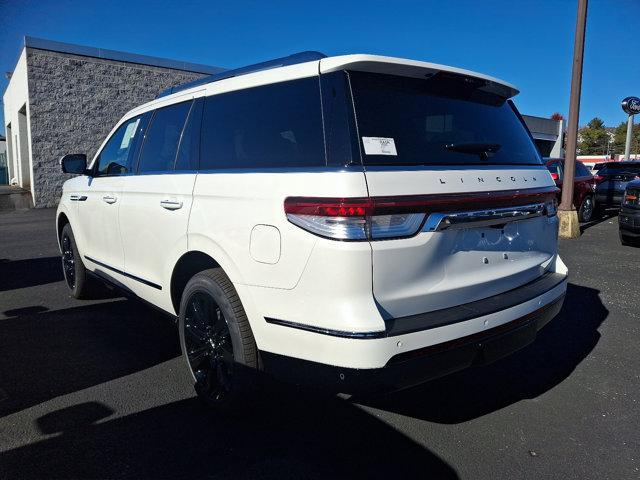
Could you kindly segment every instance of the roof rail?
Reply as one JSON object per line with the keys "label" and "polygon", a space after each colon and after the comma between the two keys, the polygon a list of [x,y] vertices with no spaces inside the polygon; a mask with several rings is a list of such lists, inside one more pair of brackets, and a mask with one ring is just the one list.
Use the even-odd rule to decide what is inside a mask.
{"label": "roof rail", "polygon": [[159,94],[156,98],[162,97],[191,88],[225,79],[265,70],[308,62],[328,57],[324,54],[316,51],[304,51],[287,56],[234,69],[227,70],[193,81],[167,88]]}

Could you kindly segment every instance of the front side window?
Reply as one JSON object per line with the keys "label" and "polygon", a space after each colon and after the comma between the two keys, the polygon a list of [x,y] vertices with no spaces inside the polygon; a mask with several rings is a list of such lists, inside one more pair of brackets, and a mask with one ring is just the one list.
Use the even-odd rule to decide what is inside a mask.
{"label": "front side window", "polygon": [[156,111],[147,130],[139,162],[139,172],[158,172],[173,171],[177,153],[178,145],[187,116],[193,102],[188,101],[161,108]]}
{"label": "front side window", "polygon": [[512,105],[503,98],[485,91],[485,81],[441,72],[429,78],[413,78],[382,74],[359,72],[349,72],[362,151],[364,165],[445,165],[492,164],[541,165],[541,159],[526,129]]}
{"label": "front side window", "polygon": [[131,172],[135,167],[135,159],[146,125],[148,116],[137,116],[123,123],[109,139],[101,151],[96,161],[96,167],[95,174],[99,176],[112,175],[122,175]]}
{"label": "front side window", "polygon": [[200,169],[233,169],[326,166],[324,150],[321,104],[318,77],[304,79],[274,84],[206,97],[201,132]]}

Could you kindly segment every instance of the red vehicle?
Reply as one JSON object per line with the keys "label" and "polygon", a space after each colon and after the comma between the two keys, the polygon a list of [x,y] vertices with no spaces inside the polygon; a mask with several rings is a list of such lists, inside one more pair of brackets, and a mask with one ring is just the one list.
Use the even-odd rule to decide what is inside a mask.
{"label": "red vehicle", "polygon": [[[579,161],[576,161],[574,184],[573,202],[578,214],[579,222],[588,222],[592,219],[595,208],[595,196],[596,180],[587,167]],[[550,158],[546,160],[546,165],[558,187],[562,189],[563,180],[564,162],[564,158]],[[558,199],[560,202],[560,193]]]}

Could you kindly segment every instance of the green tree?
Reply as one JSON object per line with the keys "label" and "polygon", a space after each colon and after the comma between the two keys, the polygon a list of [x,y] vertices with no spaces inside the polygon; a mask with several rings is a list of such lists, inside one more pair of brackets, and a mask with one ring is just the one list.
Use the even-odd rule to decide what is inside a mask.
{"label": "green tree", "polygon": [[595,117],[587,125],[579,130],[579,134],[578,153],[581,155],[601,155],[606,154],[609,140],[609,134],[608,134],[602,119]]}
{"label": "green tree", "polygon": [[[627,122],[622,122],[615,128],[614,135],[614,139],[612,149],[615,154],[625,154],[625,149],[627,126]],[[631,148],[631,153],[640,153],[640,124],[635,123],[633,129]]]}

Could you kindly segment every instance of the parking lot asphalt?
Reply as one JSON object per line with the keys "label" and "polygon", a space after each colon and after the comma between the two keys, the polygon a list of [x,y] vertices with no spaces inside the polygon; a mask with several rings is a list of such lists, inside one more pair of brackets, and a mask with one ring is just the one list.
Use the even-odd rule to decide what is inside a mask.
{"label": "parking lot asphalt", "polygon": [[70,298],[63,280],[55,238],[53,210],[0,213],[0,478],[449,478],[555,478],[640,479],[640,250],[619,245],[616,217],[587,225],[580,239],[560,242],[560,253],[570,269],[570,285],[562,313],[540,332],[535,344],[489,366],[470,369],[415,388],[376,398],[350,400],[277,384],[269,385],[257,401],[240,411],[227,414],[210,412],[195,398],[183,367],[176,328],[168,317],[135,300],[124,299],[106,290],[98,301],[80,301]]}

